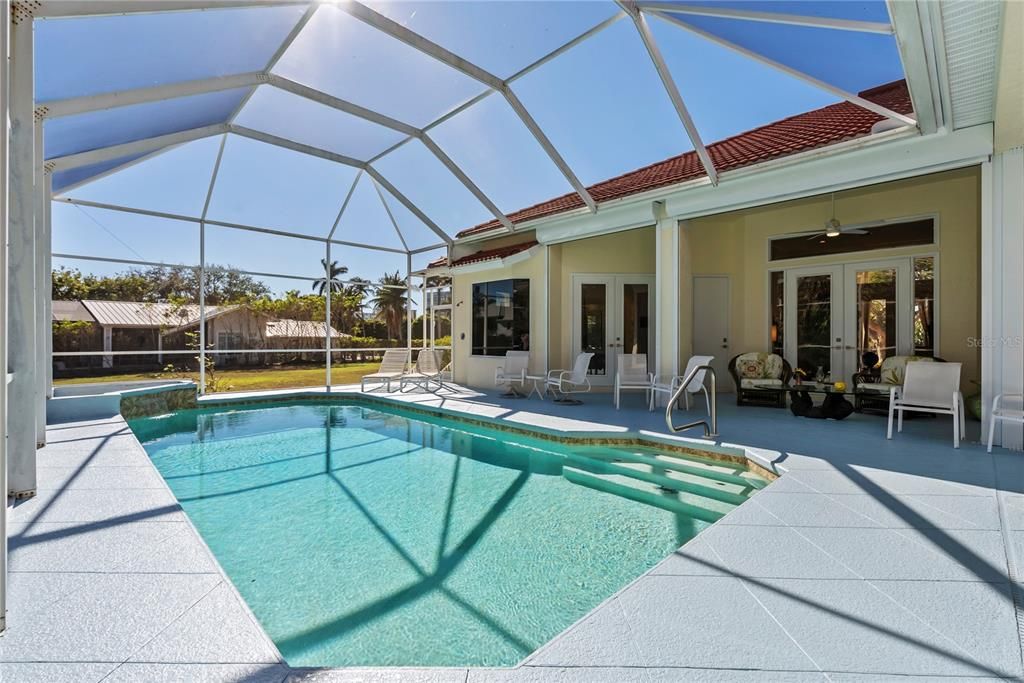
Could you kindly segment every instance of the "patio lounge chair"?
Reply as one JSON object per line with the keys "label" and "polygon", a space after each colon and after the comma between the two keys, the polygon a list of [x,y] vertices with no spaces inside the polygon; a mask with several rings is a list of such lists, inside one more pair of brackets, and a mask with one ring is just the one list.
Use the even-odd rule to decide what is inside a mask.
{"label": "patio lounge chair", "polygon": [[404,391],[407,384],[421,387],[429,391],[431,383],[436,383],[438,391],[444,386],[442,379],[442,369],[440,364],[438,351],[429,349],[423,349],[418,353],[414,371],[401,375],[399,390]]}
{"label": "patio lounge chair", "polygon": [[647,358],[646,354],[632,353],[630,354],[618,354],[614,387],[614,403],[617,410],[620,406],[620,392],[627,390],[642,390],[646,391],[647,403],[651,402],[654,379],[654,374],[648,371]]}
{"label": "patio lounge chair", "polygon": [[891,387],[890,392],[887,435],[888,440],[892,438],[893,419],[894,413],[898,411],[898,431],[902,431],[904,411],[946,414],[953,416],[953,446],[958,449],[965,425],[963,396],[959,390],[962,363],[912,363],[907,365],[903,385]]}
{"label": "patio lounge chair", "polygon": [[529,351],[507,351],[502,365],[495,369],[495,387],[506,385],[508,390],[505,396],[512,397],[523,397],[522,393],[516,390],[516,384],[521,390],[524,386],[526,374],[529,361]]}
{"label": "patio lounge chair", "polygon": [[731,359],[728,365],[728,370],[734,379],[737,395],[737,405],[764,405],[786,408],[786,391],[760,389],[756,387],[769,385],[783,387],[787,385],[792,376],[792,369],[789,363],[779,355],[765,352],[752,352],[738,355]]}
{"label": "patio lounge chair", "polygon": [[[1016,394],[1009,393],[998,395],[994,398],[990,418],[990,423],[987,444],[987,452],[991,453],[994,439],[995,423],[998,421],[1003,421],[1024,424],[1024,394]],[[1022,406],[1019,408],[1014,408],[1001,405],[1005,399],[1011,399]]]}
{"label": "patio lounge chair", "polygon": [[[706,365],[710,365],[714,358],[713,356],[693,356],[689,360],[685,369],[681,375],[673,377],[669,383],[659,382],[656,375],[654,379],[655,383],[650,399],[649,410],[653,411],[655,404],[655,392],[667,393],[671,396],[694,369]],[[710,415],[710,397],[705,384],[706,371],[702,370],[696,374],[680,397],[685,403],[685,407],[688,411],[690,407],[689,396],[703,390],[707,410]]]}
{"label": "patio lounge chair", "polygon": [[400,379],[405,374],[410,358],[410,352],[405,349],[387,349],[384,354],[381,364],[377,372],[361,377],[361,390],[365,393],[367,380],[381,384],[378,388],[386,388],[387,392],[391,392],[391,381]]}
{"label": "patio lounge chair", "polygon": [[583,402],[572,398],[571,395],[590,392],[592,387],[588,376],[589,366],[594,354],[585,352],[579,354],[576,359],[572,370],[553,370],[549,371],[545,380],[545,388],[550,390],[554,393],[556,402],[578,405]]}

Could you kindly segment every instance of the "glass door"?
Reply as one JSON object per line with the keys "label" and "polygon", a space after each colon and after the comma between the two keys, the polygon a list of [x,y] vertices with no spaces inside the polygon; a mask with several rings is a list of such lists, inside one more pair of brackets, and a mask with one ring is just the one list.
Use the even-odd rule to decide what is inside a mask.
{"label": "glass door", "polygon": [[594,353],[589,372],[592,383],[596,385],[611,385],[614,381],[618,353],[637,353],[647,355],[649,371],[653,371],[655,361],[653,353],[654,276],[641,275],[619,276],[574,274],[573,356],[570,363],[579,352]]}
{"label": "glass door", "polygon": [[841,267],[835,267],[789,270],[786,275],[786,318],[785,357],[791,362],[794,370],[801,369],[811,379],[827,376],[838,378],[844,376],[842,296],[843,282]]}
{"label": "glass door", "polygon": [[912,355],[912,313],[910,296],[911,282],[911,259],[894,259],[883,261],[846,265],[846,337],[849,343],[845,346],[847,375],[851,375],[864,366],[878,367],[885,358],[895,355]]}

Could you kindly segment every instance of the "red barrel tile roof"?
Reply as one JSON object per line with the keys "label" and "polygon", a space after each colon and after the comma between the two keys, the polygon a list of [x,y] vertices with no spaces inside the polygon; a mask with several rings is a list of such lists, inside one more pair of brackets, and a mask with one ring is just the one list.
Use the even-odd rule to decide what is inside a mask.
{"label": "red barrel tile roof", "polygon": [[[873,125],[882,120],[882,116],[849,102],[845,101],[796,115],[711,144],[706,147],[718,172],[731,170],[868,135]],[[634,171],[595,184],[587,188],[594,200],[599,203],[679,183],[704,176],[705,172],[695,152],[691,151]],[[906,81],[900,80],[861,92],[860,96],[901,114],[911,114],[912,106]],[[577,193],[570,193],[513,213],[508,216],[514,223],[532,220],[583,207],[583,202]],[[459,232],[458,238],[500,228],[500,222],[493,220]]]}

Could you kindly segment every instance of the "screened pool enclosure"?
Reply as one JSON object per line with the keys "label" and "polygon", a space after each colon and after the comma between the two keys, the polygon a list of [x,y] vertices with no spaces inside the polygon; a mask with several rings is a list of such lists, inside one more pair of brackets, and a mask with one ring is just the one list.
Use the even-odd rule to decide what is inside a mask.
{"label": "screened pool enclosure", "polygon": [[[323,368],[322,386],[332,384],[331,361],[374,360],[374,352],[390,346],[449,347],[453,307],[443,264],[459,231],[488,223],[496,234],[530,228],[528,206],[559,196],[577,212],[598,212],[603,207],[587,188],[599,181],[687,151],[696,151],[708,184],[724,183],[704,145],[793,114],[844,100],[873,111],[901,128],[916,122],[856,93],[903,77],[899,48],[885,2],[408,2],[108,2],[27,2],[13,29],[13,92],[34,86],[34,113],[21,101],[14,122],[34,121],[35,168],[37,243],[34,248],[37,297],[40,344],[53,344],[50,370],[60,377],[106,377],[137,370],[197,369],[203,387],[207,370],[299,363]],[[30,314],[33,305],[22,291],[12,298],[12,313]]]}

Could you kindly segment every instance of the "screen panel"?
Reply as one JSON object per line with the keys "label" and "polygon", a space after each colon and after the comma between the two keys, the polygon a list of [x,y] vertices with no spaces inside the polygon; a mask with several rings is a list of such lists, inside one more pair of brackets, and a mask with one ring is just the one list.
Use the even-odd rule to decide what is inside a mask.
{"label": "screen panel", "polygon": [[199,265],[199,226],[195,223],[75,205],[54,201],[51,206],[52,240],[52,252],[98,257],[176,264]]}
{"label": "screen panel", "polygon": [[333,6],[323,5],[317,12],[274,69],[276,73],[418,127],[422,127],[485,89],[483,85],[425,54],[365,24]]}
{"label": "screen panel", "polygon": [[208,213],[209,218],[258,227],[265,227],[321,237],[325,237],[334,221],[350,186],[357,172],[355,168],[317,157],[234,135],[229,134]]}
{"label": "screen panel", "polygon": [[191,12],[147,13],[39,21],[35,22],[36,42],[36,100],[40,102],[163,85],[172,83],[262,70],[305,11],[301,6],[232,9],[209,9]]}
{"label": "screen panel", "polygon": [[366,160],[382,152],[404,138],[403,134],[319,103],[267,85],[258,87],[237,118],[238,125],[261,131],[318,148],[362,160]]}
{"label": "screen panel", "polygon": [[621,21],[516,81],[514,88],[535,118],[586,186],[687,151],[692,147],[632,21]]}
{"label": "screen panel", "polygon": [[230,90],[146,103],[52,119],[45,124],[45,157],[49,159],[82,152],[226,122],[248,92],[247,87]]}

